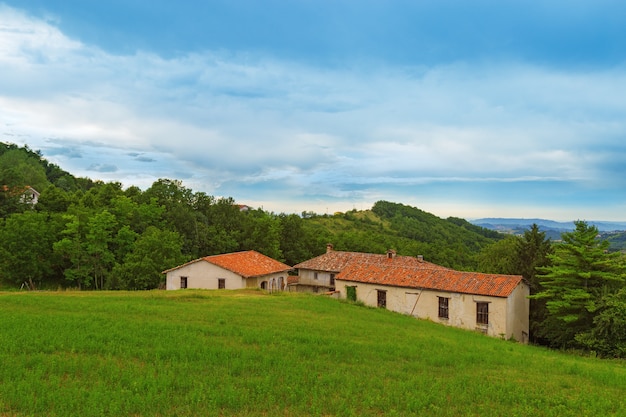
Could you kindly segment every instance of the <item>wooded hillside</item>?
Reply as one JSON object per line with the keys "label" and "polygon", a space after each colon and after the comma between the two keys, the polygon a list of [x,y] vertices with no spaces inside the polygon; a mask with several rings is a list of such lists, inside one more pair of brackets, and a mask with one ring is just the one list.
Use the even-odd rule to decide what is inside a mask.
{"label": "wooded hillside", "polygon": [[[10,144],[0,143],[0,249],[0,283],[6,286],[20,286],[25,283],[38,287],[74,287],[96,289],[145,289],[157,287],[162,280],[161,271],[185,261],[208,255],[252,249],[291,265],[296,264],[324,252],[327,243],[333,243],[337,250],[383,253],[391,248],[404,255],[422,255],[431,262],[459,269],[477,269],[477,254],[486,246],[500,239],[501,235],[473,225],[461,219],[442,219],[413,207],[382,201],[377,202],[370,210],[349,212],[330,216],[306,212],[301,214],[274,213],[252,208],[243,209],[231,198],[218,198],[186,188],[179,180],[160,179],[145,191],[133,186],[123,189],[120,183],[107,183],[76,177],[45,160],[40,152]],[[33,205],[21,197],[28,185],[40,192],[38,204]]]}

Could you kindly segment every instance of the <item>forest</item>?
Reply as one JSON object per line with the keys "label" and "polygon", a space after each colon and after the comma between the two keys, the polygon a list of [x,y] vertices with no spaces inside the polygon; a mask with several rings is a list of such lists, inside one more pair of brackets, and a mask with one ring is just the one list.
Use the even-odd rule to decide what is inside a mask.
{"label": "forest", "polygon": [[[164,279],[162,271],[190,260],[209,255],[253,249],[291,266],[325,252],[326,243],[332,243],[337,250],[383,253],[390,248],[402,255],[423,256],[428,261],[455,269],[494,273],[523,275],[531,287],[531,341],[556,348],[579,349],[613,357],[626,357],[626,291],[624,283],[626,269],[623,253],[609,251],[609,242],[598,238],[598,230],[583,221],[576,222],[576,230],[563,234],[561,242],[552,242],[534,225],[521,236],[504,235],[472,224],[461,218],[443,219],[414,207],[380,200],[369,210],[320,215],[312,212],[295,213],[274,213],[247,206],[228,197],[219,198],[186,188],[180,180],[160,178],[144,191],[134,185],[124,189],[120,183],[78,178],[46,160],[38,150],[0,142],[0,289],[148,290],[161,287]],[[27,192],[31,187],[40,193],[35,205]]]}

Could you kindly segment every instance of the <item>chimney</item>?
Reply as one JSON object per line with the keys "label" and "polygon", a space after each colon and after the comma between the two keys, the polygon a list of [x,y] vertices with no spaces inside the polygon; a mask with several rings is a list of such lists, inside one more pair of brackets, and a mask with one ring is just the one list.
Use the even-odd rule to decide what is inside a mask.
{"label": "chimney", "polygon": [[329,253],[333,251],[333,244],[329,243],[326,246],[326,253]]}
{"label": "chimney", "polygon": [[390,250],[387,250],[387,259],[391,259],[395,258],[396,254],[396,251],[392,249],[388,249]]}
{"label": "chimney", "polygon": [[417,255],[417,257],[418,261],[423,262],[424,260],[424,259],[423,255]]}

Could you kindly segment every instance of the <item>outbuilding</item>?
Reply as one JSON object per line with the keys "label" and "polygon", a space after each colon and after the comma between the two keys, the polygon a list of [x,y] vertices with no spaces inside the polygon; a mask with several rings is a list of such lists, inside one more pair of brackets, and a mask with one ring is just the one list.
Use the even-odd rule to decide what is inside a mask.
{"label": "outbuilding", "polygon": [[246,251],[203,257],[165,271],[166,277],[166,290],[173,290],[189,288],[202,289],[230,289],[259,288],[271,291],[282,291],[286,287],[288,273],[292,267],[255,251]]}

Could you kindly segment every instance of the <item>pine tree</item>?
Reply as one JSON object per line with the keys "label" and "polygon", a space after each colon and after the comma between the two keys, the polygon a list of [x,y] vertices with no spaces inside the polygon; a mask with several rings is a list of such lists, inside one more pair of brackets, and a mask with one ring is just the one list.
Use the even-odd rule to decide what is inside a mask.
{"label": "pine tree", "polygon": [[579,220],[573,232],[562,233],[562,243],[554,245],[554,254],[547,255],[552,265],[539,269],[538,279],[543,289],[531,298],[546,300],[547,316],[541,326],[540,333],[555,347],[581,347],[575,337],[588,331],[592,328],[595,316],[604,296],[615,292],[622,286],[623,278],[619,273],[615,255],[607,252],[609,242],[599,240],[597,228]]}
{"label": "pine tree", "polygon": [[[530,289],[530,294],[533,295],[542,292],[543,288],[537,276],[537,269],[549,266],[550,262],[548,257],[552,252],[552,243],[546,236],[546,232],[541,232],[537,224],[533,224],[516,243],[516,273],[520,273],[528,282]],[[530,329],[530,340],[534,343],[546,343],[539,337],[541,324],[546,318],[546,300],[531,298],[530,303],[530,315],[529,319]]]}

